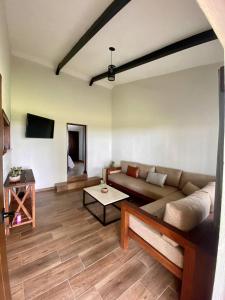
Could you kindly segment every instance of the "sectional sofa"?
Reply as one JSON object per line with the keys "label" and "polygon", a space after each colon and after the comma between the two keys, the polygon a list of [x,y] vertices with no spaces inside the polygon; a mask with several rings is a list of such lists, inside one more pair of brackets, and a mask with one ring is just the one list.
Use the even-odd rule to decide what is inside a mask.
{"label": "sectional sofa", "polygon": [[[204,187],[209,182],[215,181],[215,176],[206,175],[202,174],[187,172],[177,169],[169,168],[158,166],[144,164],[128,161],[121,161],[121,166],[117,168],[107,169],[107,183],[112,186],[131,195],[141,198],[149,202],[155,201],[161,199],[161,202],[165,202],[177,200],[182,198],[185,196],[182,192],[184,185],[188,182],[192,183],[200,188]],[[149,171],[160,173],[167,174],[167,178],[164,187],[157,186],[146,182],[146,179]],[[138,167],[140,171],[138,178],[134,178],[126,175],[128,166]]]}
{"label": "sectional sofa", "polygon": [[[128,246],[128,238],[134,239],[150,254],[182,281],[181,299],[209,299],[207,290],[210,286],[210,284],[202,289],[198,288],[198,298],[196,298],[196,283],[202,278],[196,275],[199,271],[205,265],[203,257],[209,257],[212,259],[212,252],[206,255],[203,249],[208,247],[207,243],[214,243],[215,237],[212,221],[215,190],[215,176],[193,173],[171,168],[149,165],[126,161],[121,161],[120,167],[107,170],[107,183],[112,186],[133,196],[144,199],[147,203],[143,206],[139,207],[127,202],[122,205],[121,214],[121,246],[126,249]],[[146,182],[149,172],[167,174],[164,186],[160,186]],[[139,169],[139,174],[137,178],[132,177],[127,175],[128,165]],[[211,272],[212,268],[203,275],[210,280]]]}

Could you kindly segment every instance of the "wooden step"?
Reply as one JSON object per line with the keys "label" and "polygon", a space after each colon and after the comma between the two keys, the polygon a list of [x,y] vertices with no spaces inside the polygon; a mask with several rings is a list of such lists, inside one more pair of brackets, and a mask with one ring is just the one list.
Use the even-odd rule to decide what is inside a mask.
{"label": "wooden step", "polygon": [[83,174],[79,176],[72,176],[68,177],[67,182],[72,182],[85,180],[89,179],[87,178],[87,174]]}
{"label": "wooden step", "polygon": [[99,177],[90,177],[84,180],[77,181],[71,182],[63,182],[55,184],[56,193],[57,192],[62,192],[70,190],[80,190],[84,188],[85,187],[92,186],[100,184],[101,178]]}

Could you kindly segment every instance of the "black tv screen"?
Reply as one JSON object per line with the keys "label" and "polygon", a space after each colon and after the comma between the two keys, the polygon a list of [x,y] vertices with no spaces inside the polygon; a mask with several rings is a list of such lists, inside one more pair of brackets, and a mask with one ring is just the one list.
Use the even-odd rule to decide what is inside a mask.
{"label": "black tv screen", "polygon": [[49,119],[35,115],[27,113],[26,127],[26,131],[25,136],[31,138],[53,138],[54,132],[54,120]]}

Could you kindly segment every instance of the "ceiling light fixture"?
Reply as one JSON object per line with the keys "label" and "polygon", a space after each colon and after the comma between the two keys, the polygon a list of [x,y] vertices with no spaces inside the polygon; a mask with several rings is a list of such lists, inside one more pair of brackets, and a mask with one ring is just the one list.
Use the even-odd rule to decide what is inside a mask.
{"label": "ceiling light fixture", "polygon": [[112,52],[116,50],[115,49],[114,47],[109,47],[109,49],[111,52],[111,63],[108,67],[108,80],[111,81],[115,81],[115,65],[112,64]]}

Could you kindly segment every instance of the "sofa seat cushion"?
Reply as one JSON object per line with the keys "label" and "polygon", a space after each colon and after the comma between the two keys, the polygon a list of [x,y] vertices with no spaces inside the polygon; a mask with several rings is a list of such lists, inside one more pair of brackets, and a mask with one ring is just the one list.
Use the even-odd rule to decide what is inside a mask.
{"label": "sofa seat cushion", "polygon": [[129,227],[137,234],[141,237],[149,244],[158,251],[162,254],[168,259],[179,267],[183,269],[183,249],[180,247],[174,247],[169,243],[163,239],[160,233],[148,225],[144,223],[135,217],[131,215],[129,217]]}
{"label": "sofa seat cushion", "polygon": [[166,204],[172,201],[175,201],[184,197],[184,195],[179,191],[177,191],[170,194],[165,197],[153,202],[147,204],[143,206],[140,208],[151,214],[155,216],[160,219],[163,219],[164,214],[165,210]]}
{"label": "sofa seat cushion", "polygon": [[[176,191],[163,198],[153,202],[145,205],[140,208],[142,209],[156,217],[162,220],[164,216],[166,205],[167,203],[181,199],[185,197],[185,196],[182,192],[178,191]],[[180,245],[166,236],[162,234],[162,238],[173,246],[176,247]]]}
{"label": "sofa seat cushion", "polygon": [[173,192],[177,190],[175,187],[167,186],[161,187],[148,183],[144,180],[140,178],[136,178],[130,177],[125,174],[121,173],[116,173],[118,174],[112,174],[108,176],[108,180],[112,182],[122,186],[140,194],[149,198],[153,200],[157,200],[168,195]]}

